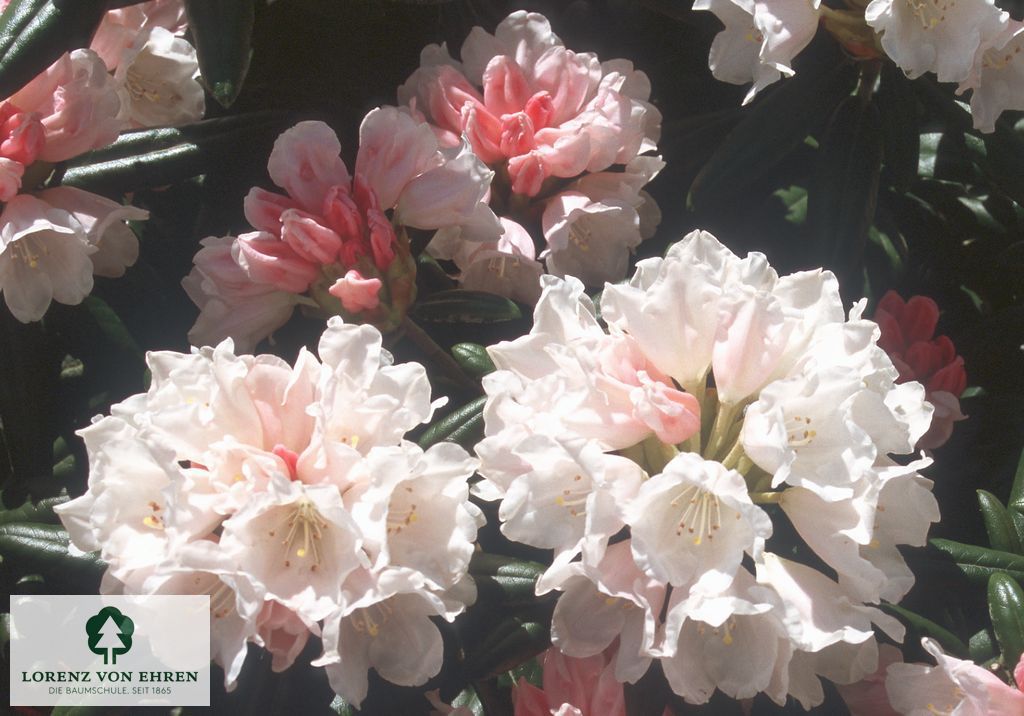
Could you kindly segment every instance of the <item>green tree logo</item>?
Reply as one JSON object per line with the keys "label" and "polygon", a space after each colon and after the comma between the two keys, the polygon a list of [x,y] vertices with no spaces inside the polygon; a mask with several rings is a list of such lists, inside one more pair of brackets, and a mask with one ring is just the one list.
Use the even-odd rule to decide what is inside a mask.
{"label": "green tree logo", "polygon": [[104,656],[104,664],[116,664],[116,657],[129,651],[132,646],[132,635],[134,631],[134,623],[130,618],[124,615],[116,608],[108,606],[103,608],[86,622],[86,628],[89,648],[93,653]]}

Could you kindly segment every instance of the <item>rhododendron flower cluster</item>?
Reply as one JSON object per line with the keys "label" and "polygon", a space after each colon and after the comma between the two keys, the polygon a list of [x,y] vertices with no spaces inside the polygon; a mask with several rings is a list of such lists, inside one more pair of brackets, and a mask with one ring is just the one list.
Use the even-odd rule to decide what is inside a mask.
{"label": "rhododendron flower cluster", "polygon": [[208,238],[195,258],[195,268],[182,284],[202,311],[189,336],[195,344],[211,344],[229,335],[247,349],[285,323],[298,303],[334,315],[355,316],[388,329],[398,324],[415,295],[415,269],[405,228],[435,229],[471,221],[480,227],[481,235],[494,239],[502,232],[496,217],[483,201],[493,174],[464,145],[443,150],[429,127],[396,107],[372,109],[360,126],[360,144],[352,177],[339,155],[341,148],[335,132],[322,122],[304,121],[280,135],[267,162],[271,179],[286,195],[254,187],[245,198],[245,216],[255,230],[236,237]]}
{"label": "rhododendron flower cluster", "polygon": [[[501,239],[481,235],[478,225],[470,223],[445,228],[428,248],[434,256],[455,261],[464,287],[493,291],[532,303],[537,297],[537,278],[545,268],[554,275],[573,274],[591,286],[625,277],[630,251],[652,234],[660,218],[656,203],[642,189],[664,166],[659,158],[642,154],[655,150],[662,116],[649,102],[650,82],[626,60],[600,61],[594,54],[569,51],[543,15],[517,10],[500,23],[492,35],[476,26],[462,45],[459,60],[453,59],[444,45],[428,45],[422,52],[421,65],[398,91],[399,101],[430,123],[444,147],[468,141],[474,153],[497,173],[490,194],[491,207],[501,216],[505,231]],[[540,251],[531,236],[544,237]]]}
{"label": "rhododendron flower cluster", "polygon": [[224,669],[228,685],[234,684],[245,659],[248,641],[271,651],[275,671],[289,667],[312,634],[322,637],[323,654],[315,663],[325,668],[333,688],[355,706],[365,697],[369,667],[397,685],[418,686],[441,669],[442,638],[431,617],[453,618],[475,599],[475,587],[466,574],[481,514],[468,500],[468,481],[477,463],[459,446],[444,442],[425,451],[402,437],[409,429],[428,420],[441,401],[430,402],[430,387],[422,365],[392,364],[375,327],[349,325],[334,317],[319,341],[319,359],[303,348],[293,366],[272,355],[235,355],[231,340],[190,353],[153,352],[146,358],[153,377],[148,393],[131,396],[81,432],[91,458],[88,492],[59,508],[59,513],[77,549],[98,551],[107,564],[103,593],[211,595],[213,657]]}
{"label": "rhododendron flower cluster", "polygon": [[906,302],[895,292],[889,291],[880,299],[874,318],[881,330],[879,344],[889,355],[899,372],[898,382],[914,380],[925,385],[927,399],[935,408],[931,427],[918,443],[918,449],[933,449],[949,440],[955,422],[966,419],[960,410],[959,397],[966,387],[966,374],[963,361],[948,336],[934,336],[939,316],[938,305],[932,300],[923,296],[913,296]]}
{"label": "rhododendron flower cluster", "polygon": [[[874,672],[877,654],[874,625],[899,641],[904,628],[872,604],[900,600],[915,582],[896,545],[922,545],[939,512],[928,481],[917,473],[930,461],[905,459],[931,423],[932,408],[918,382],[897,383],[899,371],[879,344],[880,328],[862,317],[863,301],[845,315],[834,275],[821,269],[779,277],[760,253],[738,258],[706,232],[693,232],[661,258],[642,260],[629,283],[604,286],[600,318],[579,280],[546,277],[530,335],[488,348],[498,370],[484,378],[486,438],[476,446],[485,480],[474,487],[481,497],[500,500],[501,530],[511,539],[554,551],[553,562],[537,583],[538,594],[560,590],[552,628],[553,643],[568,656],[589,658],[615,645],[615,678],[635,683],[657,658],[673,690],[691,703],[705,703],[716,688],[735,699],[763,692],[780,705],[791,695],[808,708],[825,698],[818,676],[844,685]],[[774,528],[784,518],[801,540],[776,547]],[[812,566],[823,562],[835,573],[836,580]]]}
{"label": "rhododendron flower cluster", "polygon": [[975,127],[986,132],[994,131],[995,121],[1004,110],[1024,110],[1024,65],[1019,56],[1024,43],[1024,24],[997,7],[993,0],[961,0],[953,3],[940,0],[872,0],[862,9],[831,9],[817,0],[800,0],[796,2],[755,2],[751,0],[697,0],[693,9],[712,11],[725,26],[712,43],[708,64],[717,79],[736,84],[753,83],[744,103],[751,101],[757,92],[781,77],[793,75],[792,60],[811,42],[820,23],[855,55],[863,57],[889,56],[911,79],[932,72],[940,82],[955,82],[959,94],[971,91],[970,103]]}
{"label": "rhododendron flower cluster", "polygon": [[0,218],[0,290],[11,313],[22,323],[41,319],[52,300],[67,304],[78,304],[92,291],[93,275],[120,276],[138,257],[137,239],[123,221],[145,219],[148,213],[78,189],[63,187],[28,194],[48,177],[52,164],[112,142],[121,130],[120,103],[114,81],[95,52],[82,49],[63,55],[48,69],[0,104],[0,201],[5,202]]}

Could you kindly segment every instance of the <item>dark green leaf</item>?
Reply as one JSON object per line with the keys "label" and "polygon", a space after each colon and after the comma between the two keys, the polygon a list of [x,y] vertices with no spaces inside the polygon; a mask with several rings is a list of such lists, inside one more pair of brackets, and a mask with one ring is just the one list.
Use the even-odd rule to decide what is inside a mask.
{"label": "dark green leaf", "polygon": [[108,338],[110,342],[122,350],[135,356],[142,362],[145,358],[145,353],[135,340],[120,318],[105,301],[95,296],[88,296],[82,303],[95,321],[102,334]]}
{"label": "dark green leaf", "polygon": [[855,72],[848,63],[832,66],[821,64],[811,65],[767,92],[753,104],[746,116],[729,134],[694,180],[688,199],[690,207],[702,208],[720,204],[742,192],[772,169],[804,142],[805,138],[826,120],[839,102],[849,95],[854,83]]}
{"label": "dark green leaf", "polygon": [[166,185],[203,173],[225,162],[238,161],[239,156],[268,156],[274,141],[282,129],[291,122],[291,116],[285,113],[268,111],[208,120],[180,127],[133,131],[124,133],[112,144],[74,158],[54,174],[54,182],[97,192],[116,193]]}
{"label": "dark green leaf", "polygon": [[479,377],[494,371],[495,367],[484,346],[474,343],[459,343],[451,347],[452,355],[461,368],[469,374],[475,377]]}
{"label": "dark green leaf", "polygon": [[107,0],[12,0],[0,18],[0,98],[8,97],[46,69],[64,53],[77,48],[88,47],[94,32],[107,8]]}
{"label": "dark green leaf", "polygon": [[1002,654],[1002,663],[1012,669],[1017,665],[1024,650],[1024,591],[1016,581],[1007,575],[997,572],[988,579],[988,605],[994,633]]}
{"label": "dark green leaf", "polygon": [[468,709],[476,716],[485,716],[484,708],[479,696],[473,686],[467,686],[452,699],[450,706],[454,708],[464,708]]}
{"label": "dark green leaf", "polygon": [[883,609],[900,617],[922,636],[926,636],[936,639],[946,651],[965,658],[969,650],[968,646],[959,638],[946,628],[923,616],[898,605],[883,602],[881,605]]}
{"label": "dark green leaf", "polygon": [[524,616],[516,615],[502,620],[493,626],[480,646],[466,656],[466,664],[473,680],[488,678],[508,670],[539,654],[550,646],[549,621],[538,622]]}
{"label": "dark green leaf", "polygon": [[448,414],[440,420],[428,427],[418,442],[421,448],[426,449],[435,444],[444,441],[464,443],[462,441],[471,436],[479,429],[482,438],[483,417],[482,412],[487,397],[482,397],[474,400]]}
{"label": "dark green leaf", "polygon": [[185,5],[200,67],[200,81],[221,106],[226,108],[231,106],[240,92],[249,68],[255,11],[255,0],[185,0]]}
{"label": "dark green leaf", "polygon": [[868,232],[874,218],[882,159],[882,123],[877,107],[857,97],[849,97],[841,102],[825,131],[808,190],[807,232],[818,248],[818,255],[823,265],[850,276],[859,274]]}
{"label": "dark green leaf", "polygon": [[514,320],[522,318],[522,312],[514,302],[501,296],[485,292],[458,289],[433,294],[414,305],[412,315],[422,321],[442,323],[493,323]]}
{"label": "dark green leaf", "polygon": [[993,549],[1017,554],[1021,553],[1021,544],[1008,511],[995,496],[985,490],[977,490],[979,504],[990,545]]}
{"label": "dark green leaf", "polygon": [[1017,504],[1024,505],[1024,450],[1022,450],[1018,463],[1014,480],[1011,489],[1008,502],[1009,505],[1015,505]]}
{"label": "dark green leaf", "polygon": [[887,62],[882,65],[879,88],[876,96],[879,110],[885,120],[881,125],[885,159],[885,176],[890,184],[900,190],[907,189],[917,176],[920,159],[920,139],[916,97],[907,77],[894,63]]}
{"label": "dark green leaf", "polygon": [[58,525],[31,523],[10,523],[0,525],[0,556],[14,564],[24,573],[38,573],[47,578],[56,578],[64,582],[95,582],[98,586],[98,579],[107,565],[94,554],[77,555],[69,552],[70,539],[66,531]]}
{"label": "dark green leaf", "polygon": [[350,705],[339,695],[336,694],[329,707],[332,710],[340,716],[356,716],[357,713],[355,709]]}
{"label": "dark green leaf", "polygon": [[970,637],[969,644],[969,654],[972,661],[981,664],[993,658],[996,654],[996,646],[993,633],[988,627],[980,630]]}
{"label": "dark green leaf", "polygon": [[530,601],[534,598],[536,581],[545,570],[545,566],[536,562],[526,561],[503,556],[479,552],[473,555],[469,569],[477,585],[481,600],[504,602]]}
{"label": "dark green leaf", "polygon": [[1024,580],[1024,556],[943,539],[936,538],[929,540],[929,544],[952,561],[966,577],[973,580],[987,582],[994,572],[1005,572],[1019,581]]}
{"label": "dark green leaf", "polygon": [[69,497],[65,494],[55,497],[45,498],[35,503],[28,499],[19,507],[13,509],[0,511],[0,525],[16,522],[25,522],[29,523],[50,522],[56,523],[58,519],[54,513],[53,508],[68,501]]}

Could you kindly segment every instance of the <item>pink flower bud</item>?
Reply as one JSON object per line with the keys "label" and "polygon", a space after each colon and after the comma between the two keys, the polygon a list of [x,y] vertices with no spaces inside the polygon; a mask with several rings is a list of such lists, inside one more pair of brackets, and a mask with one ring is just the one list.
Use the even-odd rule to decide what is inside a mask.
{"label": "pink flower bud", "polygon": [[342,247],[342,241],[338,234],[317,222],[315,218],[310,215],[295,209],[288,209],[281,214],[281,238],[298,256],[307,261],[323,264],[329,264],[335,261]]}
{"label": "pink flower bud", "polygon": [[9,103],[5,103],[0,112],[4,119],[0,129],[0,156],[19,162],[26,166],[34,162],[45,143],[45,134],[39,116],[33,113],[19,112]]}
{"label": "pink flower bud", "polygon": [[505,55],[497,55],[490,61],[483,75],[483,85],[484,103],[490,112],[499,116],[510,113],[517,113],[523,108],[531,93],[529,86],[522,70],[512,57]]}
{"label": "pink flower bud", "polygon": [[390,265],[394,259],[397,242],[397,237],[391,223],[383,213],[378,210],[369,210],[366,214],[370,235],[370,242],[375,264],[381,271],[385,271]]}
{"label": "pink flower bud", "polygon": [[235,259],[253,281],[272,285],[284,291],[295,293],[304,293],[319,274],[319,267],[299,257],[288,245],[272,235],[265,232],[252,232],[239,236],[233,248],[233,254]]}
{"label": "pink flower bud", "polygon": [[540,191],[542,184],[547,175],[544,160],[538,150],[533,150],[526,154],[510,158],[508,165],[509,175],[512,181],[512,189],[514,193],[534,196]]}
{"label": "pink flower bud", "polygon": [[327,194],[323,211],[323,215],[327,225],[332,229],[345,241],[361,241],[364,234],[364,223],[358,207],[355,202],[342,187],[333,187]]}
{"label": "pink flower bud", "polygon": [[500,142],[500,149],[505,155],[513,157],[527,153],[536,147],[533,124],[529,116],[524,112],[518,112],[514,114],[503,115]]}
{"label": "pink flower bud", "polygon": [[364,310],[372,310],[380,304],[379,293],[383,282],[378,278],[364,279],[357,270],[349,270],[343,278],[338,279],[330,289],[329,293],[339,299],[347,312],[358,313]]}
{"label": "pink flower bud", "polygon": [[545,91],[542,91],[537,93],[526,102],[525,111],[530,118],[535,128],[548,127],[554,112],[554,106],[553,101],[549,93]]}
{"label": "pink flower bud", "polygon": [[297,203],[285,196],[256,187],[253,187],[246,196],[244,200],[244,214],[248,222],[256,229],[276,234],[281,230],[281,215],[284,210],[297,208]]}

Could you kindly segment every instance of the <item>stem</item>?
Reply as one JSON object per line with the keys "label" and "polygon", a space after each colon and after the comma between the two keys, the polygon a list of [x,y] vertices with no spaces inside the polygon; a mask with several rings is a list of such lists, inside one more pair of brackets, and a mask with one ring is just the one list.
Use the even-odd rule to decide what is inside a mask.
{"label": "stem", "polygon": [[719,405],[719,408],[712,426],[707,449],[704,453],[704,456],[712,459],[717,455],[726,439],[734,421],[736,412],[741,407],[737,404],[728,404],[724,403]]}
{"label": "stem", "polygon": [[777,504],[781,501],[782,491],[776,491],[772,492],[753,492],[749,493],[751,500],[756,504]]}
{"label": "stem", "polygon": [[481,385],[468,376],[451,356],[443,349],[424,331],[407,316],[402,319],[401,325],[404,335],[410,339],[416,346],[426,354],[427,359],[435,363],[445,376],[459,388],[467,392],[477,394],[481,392]]}
{"label": "stem", "polygon": [[734,469],[744,456],[742,442],[737,438],[729,451],[721,461],[722,465],[728,469]]}

